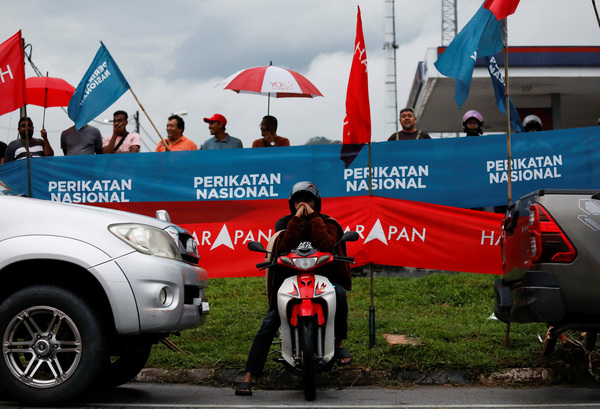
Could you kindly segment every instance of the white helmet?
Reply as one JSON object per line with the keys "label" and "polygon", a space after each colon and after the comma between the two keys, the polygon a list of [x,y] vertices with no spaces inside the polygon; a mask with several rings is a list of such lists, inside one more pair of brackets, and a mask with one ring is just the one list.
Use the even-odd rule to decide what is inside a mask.
{"label": "white helmet", "polygon": [[525,132],[538,131],[542,131],[543,129],[542,121],[541,120],[538,116],[534,115],[529,115],[524,118],[522,125],[525,130]]}

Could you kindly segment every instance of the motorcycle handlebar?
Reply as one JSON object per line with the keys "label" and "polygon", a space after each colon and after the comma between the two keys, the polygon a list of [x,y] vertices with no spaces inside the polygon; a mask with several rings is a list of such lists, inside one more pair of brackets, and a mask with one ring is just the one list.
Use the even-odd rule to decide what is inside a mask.
{"label": "motorcycle handlebar", "polygon": [[276,264],[276,261],[275,263],[272,261],[265,261],[267,262],[258,263],[257,262],[256,267],[260,270],[270,267]]}
{"label": "motorcycle handlebar", "polygon": [[350,263],[354,263],[354,257],[342,256],[334,256],[334,260],[344,262]]}

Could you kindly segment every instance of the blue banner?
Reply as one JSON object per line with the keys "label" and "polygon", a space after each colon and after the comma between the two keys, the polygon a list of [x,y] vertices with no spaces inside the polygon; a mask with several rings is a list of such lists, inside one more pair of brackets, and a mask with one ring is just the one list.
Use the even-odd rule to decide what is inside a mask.
{"label": "blue banner", "polygon": [[[239,200],[286,199],[290,188],[297,181],[308,180],[315,182],[324,197],[348,197],[369,195],[368,149],[363,149],[347,170],[340,158],[340,145],[317,145],[258,149],[245,149],[124,154],[118,155],[68,156],[31,158],[32,193],[34,197],[56,201],[82,203],[125,202],[179,202]],[[372,171],[372,195],[465,208],[506,205],[507,201],[507,147],[506,134],[484,136],[373,143],[371,151]],[[512,200],[540,188],[600,188],[600,127],[512,134]],[[27,168],[25,160],[0,165],[0,179],[22,192],[27,192]]]}
{"label": "blue banner", "polygon": [[80,129],[97,116],[109,107],[116,101],[130,88],[128,83],[110,54],[103,43],[102,43],[93,61],[77,87],[68,105],[68,115],[75,123],[76,129]]}

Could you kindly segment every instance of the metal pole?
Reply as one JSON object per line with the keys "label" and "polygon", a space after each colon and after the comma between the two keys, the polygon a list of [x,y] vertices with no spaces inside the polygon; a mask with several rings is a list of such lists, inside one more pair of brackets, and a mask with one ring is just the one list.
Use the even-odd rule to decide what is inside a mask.
{"label": "metal pole", "polygon": [[[504,50],[505,84],[506,107],[507,125],[507,178],[508,176],[507,185],[507,200],[509,207],[512,201],[512,169],[511,136],[510,113],[509,73],[508,52],[508,19],[505,19],[505,45]],[[505,340],[504,345],[508,348],[510,341],[510,322],[508,322],[506,326]]]}
{"label": "metal pole", "polygon": [[[369,318],[369,347],[372,348],[375,346],[376,340],[376,319],[374,301],[374,277],[373,272],[372,263],[369,264],[370,286],[370,295]],[[368,158],[369,180],[369,198],[373,197],[372,196],[372,163],[371,142],[369,142],[368,147]]]}

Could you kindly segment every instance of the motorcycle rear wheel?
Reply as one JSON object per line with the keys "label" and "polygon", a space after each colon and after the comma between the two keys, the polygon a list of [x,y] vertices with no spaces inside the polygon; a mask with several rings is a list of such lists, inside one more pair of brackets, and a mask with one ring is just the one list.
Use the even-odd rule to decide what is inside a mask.
{"label": "motorcycle rear wheel", "polygon": [[316,365],[315,358],[316,336],[315,320],[313,316],[303,320],[301,329],[302,331],[300,339],[302,356],[302,377],[305,399],[308,401],[312,401],[316,399]]}

